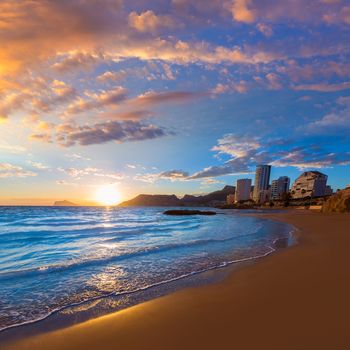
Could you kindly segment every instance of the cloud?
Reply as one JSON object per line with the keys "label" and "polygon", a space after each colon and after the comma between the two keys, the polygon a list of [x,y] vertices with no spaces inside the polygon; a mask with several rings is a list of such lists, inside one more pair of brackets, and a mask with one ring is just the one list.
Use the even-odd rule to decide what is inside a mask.
{"label": "cloud", "polygon": [[135,107],[141,107],[139,106],[145,107],[155,105],[170,103],[184,103],[195,100],[208,94],[207,93],[201,92],[176,91],[166,92],[158,92],[150,91],[140,95],[133,99],[130,99],[127,103]]}
{"label": "cloud", "polygon": [[[324,115],[323,117],[308,124],[301,129],[309,133],[333,135],[332,134],[340,135],[345,133],[347,135],[350,130],[350,107],[348,104],[347,107],[341,110]],[[337,100],[341,103],[345,103],[343,99]]]}
{"label": "cloud", "polygon": [[65,53],[58,56],[59,61],[54,63],[52,66],[53,69],[60,73],[65,73],[85,69],[89,69],[96,65],[104,60],[104,55],[101,53],[89,52],[74,51]]}
{"label": "cloud", "polygon": [[296,141],[288,140],[273,139],[268,142],[263,143],[261,139],[247,136],[241,136],[229,134],[218,140],[218,144],[211,149],[221,155],[226,155],[230,157],[223,165],[211,166],[186,177],[188,180],[192,180],[208,178],[213,178],[228,175],[248,174],[253,172],[256,165],[261,164],[270,164],[277,167],[294,167],[299,169],[312,168],[319,168],[330,167],[336,165],[346,165],[350,164],[350,152],[330,152],[323,148],[313,144],[309,144],[301,146],[294,146]]}
{"label": "cloud", "polygon": [[273,35],[273,30],[271,26],[265,23],[258,23],[256,26],[259,31],[264,35],[267,37],[269,37]]}
{"label": "cloud", "polygon": [[37,176],[37,174],[31,171],[26,170],[19,166],[8,163],[0,163],[0,178],[20,177],[20,178]]}
{"label": "cloud", "polygon": [[218,140],[218,144],[210,149],[220,154],[225,154],[235,158],[247,157],[251,152],[256,150],[260,148],[261,146],[260,140],[257,137],[241,136],[233,134],[227,134],[222,138]]}
{"label": "cloud", "polygon": [[247,82],[242,80],[238,82],[231,82],[226,84],[218,83],[211,91],[211,93],[215,95],[222,94],[226,93],[237,92],[242,94],[247,92],[249,87]]}
{"label": "cloud", "polygon": [[39,170],[45,170],[50,169],[50,167],[40,162],[39,162],[28,160],[27,163],[28,164],[32,167]]}
{"label": "cloud", "polygon": [[154,183],[159,180],[169,180],[173,182],[176,181],[184,181],[189,180],[189,173],[185,171],[181,170],[169,170],[171,171],[167,171],[159,173],[152,173],[138,174],[134,176],[134,180],[149,183]]}
{"label": "cloud", "polygon": [[227,175],[239,174],[248,173],[250,172],[248,168],[245,165],[243,168],[239,167],[235,167],[234,165],[228,164],[227,165],[217,166],[212,166],[205,168],[201,171],[197,172],[190,176],[190,179],[196,179],[209,178]]}
{"label": "cloud", "polygon": [[175,26],[174,20],[170,16],[162,15],[156,15],[151,9],[146,11],[139,14],[139,15],[134,11],[129,14],[128,19],[129,26],[130,26],[140,32],[157,32],[161,28],[174,28]]}
{"label": "cloud", "polygon": [[162,66],[163,68],[165,77],[169,80],[175,80],[175,76],[174,73],[171,68],[169,64],[163,64]]}
{"label": "cloud", "polygon": [[133,178],[133,180],[143,182],[152,184],[159,180],[159,174],[157,173],[155,174],[150,173],[146,174],[136,174]]}
{"label": "cloud", "polygon": [[308,0],[307,2],[304,0],[285,0],[281,2],[277,2],[273,0],[267,0],[263,1],[259,0],[235,0],[232,4],[231,11],[234,19],[239,22],[250,23],[260,20],[267,20],[274,23],[282,23],[287,20],[291,20],[299,22],[310,23],[319,23],[322,19],[325,23],[338,25],[342,23],[350,23],[349,18],[349,11],[348,6],[343,6],[341,1],[332,1]]}
{"label": "cloud", "polygon": [[289,151],[282,152],[281,158],[269,163],[273,166],[282,167],[286,167],[291,166],[302,170],[316,168],[316,169],[329,168],[335,165],[350,165],[350,152],[343,152],[336,153],[332,152],[328,152],[321,148],[315,145],[312,145],[304,148],[295,148]]}
{"label": "cloud", "polygon": [[71,161],[80,160],[90,161],[91,159],[87,157],[82,155],[79,153],[74,153],[72,154],[66,154],[65,156],[71,160]]}
{"label": "cloud", "polygon": [[283,58],[283,55],[271,52],[267,52],[257,49],[252,49],[249,53],[243,51],[238,47],[231,48],[223,46],[216,46],[204,41],[195,42],[188,42],[181,40],[172,40],[157,38],[147,42],[143,42],[143,45],[124,46],[113,52],[116,58],[134,57],[143,60],[161,60],[184,65],[185,64],[197,63],[218,64],[222,63],[233,64],[253,64],[266,63]]}
{"label": "cloud", "polygon": [[31,139],[49,142],[53,142],[55,141],[62,146],[66,147],[70,147],[78,144],[84,146],[96,144],[100,144],[112,141],[123,142],[139,141],[153,139],[168,135],[169,133],[162,128],[151,124],[145,124],[138,121],[127,120],[125,121],[110,121],[103,123],[97,123],[93,125],[86,125],[78,126],[70,124],[63,124],[54,126],[54,128],[46,133],[31,135]]}
{"label": "cloud", "polygon": [[97,77],[97,81],[105,83],[106,82],[114,82],[124,80],[129,74],[130,73],[126,70],[122,70],[115,72],[107,71]]}
{"label": "cloud", "polygon": [[67,113],[70,114],[75,114],[85,112],[93,109],[97,109],[102,108],[113,105],[114,106],[118,105],[121,102],[127,99],[127,89],[120,86],[118,86],[108,91],[103,91],[102,93],[98,94],[95,93],[89,94],[90,99],[85,99],[79,98],[71,104],[68,108]]}
{"label": "cloud", "polygon": [[188,178],[189,174],[188,172],[181,170],[170,170],[172,171],[168,171],[160,173],[159,176],[160,178],[174,180],[180,180]]}
{"label": "cloud", "polygon": [[250,23],[254,22],[255,18],[255,16],[254,11],[250,8],[251,2],[250,0],[234,0],[231,8],[233,19],[239,22]]}
{"label": "cloud", "polygon": [[116,172],[109,172],[103,169],[91,167],[81,168],[69,167],[71,168],[62,168],[62,167],[57,169],[60,171],[68,175],[76,180],[78,180],[84,177],[100,177],[107,178],[115,180],[121,180],[125,177],[121,174]]}
{"label": "cloud", "polygon": [[96,39],[100,37],[100,44],[103,40],[103,35],[107,35],[118,28],[121,16],[121,1],[117,0],[93,1],[78,0],[74,1],[68,0],[27,1],[23,0],[14,1],[4,0],[0,2],[0,35],[2,39],[2,51],[0,55],[1,68],[0,74],[15,72],[22,68],[37,63],[40,59],[52,57],[55,53],[78,48],[94,48]]}
{"label": "cloud", "polygon": [[59,80],[48,81],[40,78],[25,79],[22,86],[4,94],[2,98],[0,96],[0,116],[4,119],[8,118],[11,115],[19,111],[27,111],[32,114],[38,112],[48,112],[55,108],[56,110],[69,102],[75,98],[77,93],[75,89],[64,82]]}
{"label": "cloud", "polygon": [[1,142],[3,143],[0,143],[0,151],[5,151],[6,153],[17,154],[26,152],[26,148],[22,146],[16,145],[12,145],[5,142]]}
{"label": "cloud", "polygon": [[350,89],[350,82],[343,82],[341,83],[334,83],[336,84],[324,83],[310,84],[298,85],[291,87],[295,90],[300,91],[310,91],[329,92],[333,92],[345,90]]}
{"label": "cloud", "polygon": [[52,85],[45,88],[50,90],[33,91],[33,96],[31,100],[31,107],[37,110],[45,112],[49,112],[54,108],[61,107],[75,98],[78,92],[72,87],[67,85],[64,81],[55,80],[50,84]]}
{"label": "cloud", "polygon": [[277,74],[273,73],[269,73],[265,76],[268,82],[268,89],[273,90],[278,90],[282,88],[282,84],[281,83],[280,78]]}
{"label": "cloud", "polygon": [[14,112],[20,109],[22,109],[27,101],[30,100],[31,96],[30,94],[26,92],[21,92],[23,93],[9,93],[0,97],[0,119],[6,119]]}

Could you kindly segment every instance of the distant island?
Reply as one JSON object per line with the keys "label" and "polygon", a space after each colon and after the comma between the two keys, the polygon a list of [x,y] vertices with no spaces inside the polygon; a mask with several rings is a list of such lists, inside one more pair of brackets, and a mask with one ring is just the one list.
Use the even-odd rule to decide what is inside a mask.
{"label": "distant island", "polygon": [[55,201],[53,205],[54,206],[76,206],[78,205],[74,203],[66,200],[61,200],[63,201]]}
{"label": "distant island", "polygon": [[181,199],[174,195],[153,195],[141,194],[130,200],[122,202],[119,206],[125,207],[140,206],[204,206],[213,206],[218,203],[226,202],[226,199],[229,194],[234,194],[235,190],[234,186],[227,186],[220,190],[204,195],[197,196],[191,195],[186,195]]}

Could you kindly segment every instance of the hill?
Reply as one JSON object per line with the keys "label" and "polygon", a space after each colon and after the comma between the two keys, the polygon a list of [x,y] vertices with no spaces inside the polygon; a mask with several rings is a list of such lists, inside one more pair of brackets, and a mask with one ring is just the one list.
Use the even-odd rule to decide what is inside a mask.
{"label": "hill", "polygon": [[346,189],[339,191],[330,197],[323,205],[322,211],[325,212],[350,212],[350,187],[347,187]]}
{"label": "hill", "polygon": [[65,200],[61,201],[55,201],[53,205],[54,206],[78,206],[75,203]]}

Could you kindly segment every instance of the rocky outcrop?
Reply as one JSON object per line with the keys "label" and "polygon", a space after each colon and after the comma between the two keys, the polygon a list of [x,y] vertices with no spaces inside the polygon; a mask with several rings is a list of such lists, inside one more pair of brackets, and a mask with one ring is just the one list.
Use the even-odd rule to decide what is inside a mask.
{"label": "rocky outcrop", "polygon": [[163,214],[168,215],[180,216],[195,215],[216,215],[216,212],[212,211],[208,211],[192,210],[168,210],[163,213]]}
{"label": "rocky outcrop", "polygon": [[350,187],[347,187],[346,189],[339,191],[333,195],[324,203],[322,208],[322,212],[342,212],[340,213],[350,212]]}
{"label": "rocky outcrop", "polygon": [[61,201],[55,201],[53,205],[56,206],[78,206],[75,203],[65,200]]}

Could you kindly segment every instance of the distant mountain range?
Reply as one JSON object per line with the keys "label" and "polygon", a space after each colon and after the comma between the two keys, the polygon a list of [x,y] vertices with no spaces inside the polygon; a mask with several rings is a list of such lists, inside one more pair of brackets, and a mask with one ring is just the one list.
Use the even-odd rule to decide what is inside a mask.
{"label": "distant mountain range", "polygon": [[61,200],[63,201],[55,201],[53,205],[56,206],[76,206],[78,205],[74,203],[66,200]]}
{"label": "distant mountain range", "polygon": [[205,195],[198,196],[188,195],[187,194],[181,199],[174,195],[151,195],[141,194],[130,200],[122,202],[119,206],[125,207],[138,206],[209,206],[213,205],[218,202],[225,202],[228,194],[232,194],[236,191],[234,186],[226,186],[222,189]]}

